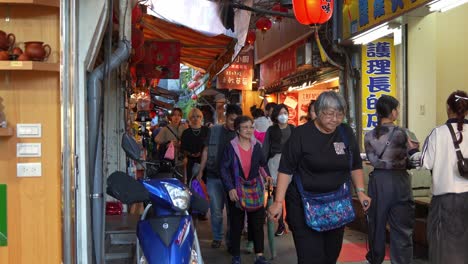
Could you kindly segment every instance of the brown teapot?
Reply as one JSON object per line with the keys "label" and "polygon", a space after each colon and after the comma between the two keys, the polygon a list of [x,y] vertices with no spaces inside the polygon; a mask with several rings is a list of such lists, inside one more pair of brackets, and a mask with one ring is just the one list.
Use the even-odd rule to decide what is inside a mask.
{"label": "brown teapot", "polygon": [[47,59],[50,54],[51,50],[51,47],[47,44],[43,45],[43,42],[37,41],[28,41],[30,42],[25,42],[25,50],[24,52],[31,60],[36,61],[42,61],[46,59]]}
{"label": "brown teapot", "polygon": [[10,33],[11,34],[7,34],[6,32],[0,30],[0,50],[8,51],[11,46],[12,48],[14,44],[16,39],[14,34]]}

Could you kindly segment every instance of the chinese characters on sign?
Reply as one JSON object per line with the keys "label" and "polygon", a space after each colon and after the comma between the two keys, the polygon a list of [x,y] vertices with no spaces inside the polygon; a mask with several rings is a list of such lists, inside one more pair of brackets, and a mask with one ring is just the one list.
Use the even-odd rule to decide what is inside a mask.
{"label": "chinese characters on sign", "polygon": [[383,39],[380,39],[362,46],[362,106],[363,134],[372,129],[377,125],[376,104],[379,97],[384,94],[390,95],[396,97],[396,76],[395,71],[396,67],[395,62],[395,53],[392,39],[387,38]]}
{"label": "chinese characters on sign", "polygon": [[353,35],[357,34],[384,22],[404,14],[429,2],[429,0],[350,0],[344,1],[343,10],[343,39],[347,39]]}
{"label": "chinese characters on sign", "polygon": [[248,90],[252,90],[253,66],[253,51],[247,52],[241,52],[230,66],[217,76],[217,89],[227,89]]}
{"label": "chinese characters on sign", "polygon": [[268,86],[274,83],[279,81],[283,78],[296,71],[297,67],[296,62],[296,49],[305,44],[305,39],[291,46],[268,59],[260,65],[260,86]]}

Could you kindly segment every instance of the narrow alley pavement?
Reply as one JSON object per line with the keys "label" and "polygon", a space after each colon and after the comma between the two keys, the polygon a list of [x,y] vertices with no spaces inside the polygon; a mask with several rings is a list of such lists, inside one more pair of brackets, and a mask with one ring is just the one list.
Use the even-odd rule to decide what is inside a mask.
{"label": "narrow alley pavement", "polygon": [[[214,249],[210,247],[212,241],[210,223],[209,221],[199,221],[197,225],[197,230],[200,241],[201,250],[205,264],[229,264],[231,260],[230,254],[228,253],[224,244],[218,249]],[[346,228],[343,248],[338,263],[357,264],[366,262],[362,259],[359,261],[352,261],[352,259],[358,259],[363,256],[364,252],[363,248],[366,246],[366,238],[364,233],[347,228]],[[273,264],[296,264],[297,260],[292,236],[291,232],[280,237],[275,237],[276,243],[277,257],[270,262]],[[246,240],[243,238],[241,243],[242,263],[253,264],[254,262],[254,253],[248,253],[246,249],[245,250]],[[265,229],[265,255],[268,259],[270,256],[267,237],[266,228]],[[428,260],[419,259],[415,259],[412,264],[428,264]],[[388,259],[382,263],[387,264],[391,263]]]}

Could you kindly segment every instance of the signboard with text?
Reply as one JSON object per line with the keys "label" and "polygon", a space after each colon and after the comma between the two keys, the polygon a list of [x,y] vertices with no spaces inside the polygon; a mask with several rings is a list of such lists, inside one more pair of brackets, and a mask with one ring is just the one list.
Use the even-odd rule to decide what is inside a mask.
{"label": "signboard with text", "polygon": [[303,116],[307,116],[307,113],[309,105],[311,100],[316,100],[319,95],[326,90],[318,89],[307,89],[298,92],[299,107],[298,108],[298,121],[300,125],[300,118]]}
{"label": "signboard with text", "polygon": [[253,66],[254,55],[252,50],[246,52],[241,52],[230,66],[217,76],[217,89],[225,89],[248,90],[252,90]]}
{"label": "signboard with text", "polygon": [[376,102],[381,95],[390,95],[396,98],[396,93],[397,89],[396,84],[396,72],[395,51],[392,38],[383,38],[374,41],[362,46],[362,101],[362,117],[363,135],[377,126]]}
{"label": "signboard with text", "polygon": [[391,0],[393,1],[385,0],[348,0],[344,2],[342,11],[343,17],[343,39],[347,39],[353,35],[380,24],[385,21],[388,21],[425,4],[429,2],[429,0]]}
{"label": "signboard with text", "polygon": [[296,49],[305,43],[305,39],[295,44],[276,54],[269,58],[264,62],[260,66],[260,86],[268,86],[275,82],[280,81],[284,77],[296,71]]}

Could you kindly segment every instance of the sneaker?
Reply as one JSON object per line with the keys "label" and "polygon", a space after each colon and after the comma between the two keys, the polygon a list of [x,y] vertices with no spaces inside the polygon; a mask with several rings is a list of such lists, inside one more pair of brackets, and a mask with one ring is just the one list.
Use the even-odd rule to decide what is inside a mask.
{"label": "sneaker", "polygon": [[254,264],[270,264],[270,262],[268,262],[264,256],[257,256]]}
{"label": "sneaker", "polygon": [[284,225],[280,225],[275,233],[275,236],[281,236],[283,235],[285,231],[285,227]]}
{"label": "sneaker", "polygon": [[211,247],[214,248],[220,248],[221,246],[222,241],[217,240],[213,240],[211,244]]}
{"label": "sneaker", "polygon": [[233,256],[232,259],[231,263],[234,264],[241,264],[241,260],[240,256]]}

